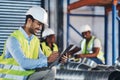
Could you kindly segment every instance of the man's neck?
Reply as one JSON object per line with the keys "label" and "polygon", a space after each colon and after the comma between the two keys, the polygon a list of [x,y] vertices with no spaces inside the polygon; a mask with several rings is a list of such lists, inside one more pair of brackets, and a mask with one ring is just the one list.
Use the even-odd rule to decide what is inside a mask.
{"label": "man's neck", "polygon": [[25,26],[23,27],[22,27],[26,33],[27,33],[29,37],[32,35],[29,31],[29,29]]}
{"label": "man's neck", "polygon": [[88,42],[91,40],[92,36],[91,36],[87,39],[85,40]]}

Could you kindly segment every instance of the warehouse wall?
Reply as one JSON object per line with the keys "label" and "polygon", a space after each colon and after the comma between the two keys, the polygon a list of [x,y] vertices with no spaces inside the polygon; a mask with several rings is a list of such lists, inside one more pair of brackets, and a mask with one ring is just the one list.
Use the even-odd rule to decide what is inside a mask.
{"label": "warehouse wall", "polygon": [[[25,19],[25,14],[27,10],[31,7],[36,5],[41,6],[42,6],[42,0],[25,0],[27,1],[20,0],[14,1],[16,0],[1,0],[0,3],[0,55],[1,55],[3,51],[3,47],[6,40],[10,34],[11,33],[15,30],[19,28],[21,26],[23,26]],[[38,34],[38,37],[40,37],[40,34]]]}

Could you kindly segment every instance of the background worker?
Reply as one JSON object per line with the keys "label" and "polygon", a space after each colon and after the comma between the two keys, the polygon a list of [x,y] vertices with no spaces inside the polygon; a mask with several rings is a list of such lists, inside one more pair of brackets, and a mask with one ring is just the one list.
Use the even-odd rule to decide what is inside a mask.
{"label": "background worker", "polygon": [[81,50],[81,53],[79,54],[75,54],[75,58],[89,58],[93,60],[97,63],[100,64],[104,64],[105,63],[104,60],[104,53],[102,51],[101,43],[99,39],[94,36],[92,36],[91,31],[92,31],[90,26],[88,25],[84,25],[80,27],[80,30],[82,34],[83,40],[81,40],[80,45],[80,47],[78,47],[70,51],[69,54],[73,55],[73,54],[79,50]]}
{"label": "background worker", "polygon": [[55,33],[52,29],[48,28],[45,28],[45,29],[42,34],[43,41],[41,43],[41,48],[42,50],[45,55],[45,56],[49,57],[52,53],[53,52],[58,52],[58,47],[56,43],[54,42],[56,42]]}
{"label": "background worker", "polygon": [[[45,29],[42,34],[42,37],[43,39],[40,45],[43,52],[46,57],[47,55],[48,59],[51,55],[52,54],[56,53],[60,54],[59,51],[59,49],[56,43],[56,39],[55,32],[50,28],[45,28]],[[64,55],[62,56],[60,62],[62,60],[61,64],[62,63],[65,63],[67,59],[67,55]]]}
{"label": "background worker", "polygon": [[[58,49],[58,47],[56,43],[54,42],[56,42],[55,33],[51,28],[45,28],[42,34],[43,41],[42,41],[40,45],[43,52],[45,56],[47,56],[48,59],[52,54],[57,53],[59,54]],[[56,68],[54,65],[52,68],[54,71],[55,74],[56,72]]]}
{"label": "background worker", "polygon": [[35,36],[40,29],[41,31],[43,24],[48,26],[47,21],[47,15],[46,11],[43,8],[37,6],[30,8],[26,13],[26,18],[24,26],[19,28],[19,30],[14,31],[11,35],[6,42],[4,49],[4,51],[1,57],[0,58],[0,63],[2,66],[2,68],[0,68],[0,79],[20,80],[54,80],[54,72],[50,69],[46,68],[48,67],[48,63],[54,62],[58,57],[60,55],[57,53],[51,54],[51,55],[48,59],[45,55],[44,57],[43,51],[42,53],[40,46],[40,42],[39,39]]}

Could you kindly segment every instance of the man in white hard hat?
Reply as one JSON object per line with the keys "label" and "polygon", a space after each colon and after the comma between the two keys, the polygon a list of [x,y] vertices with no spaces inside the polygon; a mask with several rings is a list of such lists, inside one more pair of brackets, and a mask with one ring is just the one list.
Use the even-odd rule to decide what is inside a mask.
{"label": "man in white hard hat", "polygon": [[0,58],[0,63],[3,66],[0,72],[1,73],[0,78],[2,79],[19,80],[50,80],[54,80],[54,72],[50,69],[47,68],[48,64],[49,63],[53,62],[57,59],[59,54],[57,53],[52,55],[48,58],[45,56],[41,50],[40,46],[40,42],[38,38],[35,36],[41,29],[43,24],[48,25],[47,22],[47,12],[42,8],[38,6],[36,6],[29,9],[26,14],[26,18],[24,26],[19,28],[19,30],[14,31],[11,35],[6,42],[4,49],[4,51],[1,57]]}
{"label": "man in white hard hat", "polygon": [[80,44],[80,48],[76,48],[76,49],[70,51],[69,54],[73,54],[80,49],[82,53],[78,54],[75,55],[75,58],[89,58],[93,60],[97,63],[100,64],[104,64],[105,63],[104,60],[104,54],[101,49],[102,49],[100,40],[94,36],[92,36],[91,31],[92,31],[90,26],[88,25],[84,25],[80,27],[81,35],[82,33],[83,40],[81,40]]}

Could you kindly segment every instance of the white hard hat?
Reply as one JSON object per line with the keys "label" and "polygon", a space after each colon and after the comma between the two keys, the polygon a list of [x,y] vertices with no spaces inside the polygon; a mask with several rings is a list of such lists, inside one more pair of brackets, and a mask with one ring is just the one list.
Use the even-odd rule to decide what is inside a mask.
{"label": "white hard hat", "polygon": [[82,25],[80,29],[81,33],[83,32],[90,31],[91,31],[91,27],[88,25],[83,25],[83,27]]}
{"label": "white hard hat", "polygon": [[33,6],[33,7],[29,9],[26,13],[26,15],[30,15],[34,17],[33,18],[37,20],[46,25],[48,25],[47,20],[48,20],[48,16],[46,11],[42,8],[39,6]]}
{"label": "white hard hat", "polygon": [[47,28],[43,31],[42,36],[44,38],[45,38],[50,35],[54,35],[55,33],[52,29],[48,28]]}

